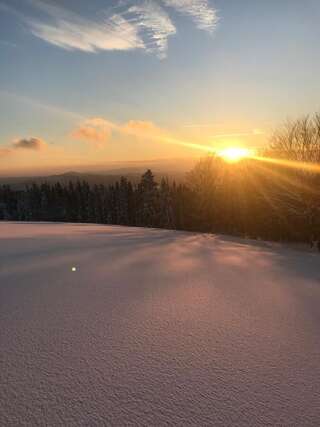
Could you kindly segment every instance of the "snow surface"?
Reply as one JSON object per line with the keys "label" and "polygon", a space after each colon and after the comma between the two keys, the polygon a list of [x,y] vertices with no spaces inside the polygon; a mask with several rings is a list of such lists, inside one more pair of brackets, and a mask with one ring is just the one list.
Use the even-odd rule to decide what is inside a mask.
{"label": "snow surface", "polygon": [[194,426],[320,426],[320,254],[298,251],[290,248],[232,238],[171,231],[96,225],[28,223],[4,223],[0,224],[0,426],[42,425],[93,426],[106,425],[161,426],[165,425]]}

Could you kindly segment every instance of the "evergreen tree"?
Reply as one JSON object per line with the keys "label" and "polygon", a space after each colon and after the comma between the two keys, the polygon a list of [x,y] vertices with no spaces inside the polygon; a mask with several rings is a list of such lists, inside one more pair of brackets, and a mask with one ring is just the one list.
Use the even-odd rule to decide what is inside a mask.
{"label": "evergreen tree", "polygon": [[158,225],[158,197],[157,184],[154,179],[154,175],[152,173],[150,169],[143,174],[140,182],[138,186],[138,201],[137,224],[139,225],[149,227],[154,227]]}

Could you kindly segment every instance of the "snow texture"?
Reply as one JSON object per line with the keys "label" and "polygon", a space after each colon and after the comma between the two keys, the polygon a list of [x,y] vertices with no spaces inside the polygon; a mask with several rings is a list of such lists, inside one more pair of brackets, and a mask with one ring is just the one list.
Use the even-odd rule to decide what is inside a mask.
{"label": "snow texture", "polygon": [[150,229],[76,224],[14,223],[2,222],[0,226],[0,331],[1,346],[0,426],[103,426],[320,426],[320,255],[282,246],[218,236]]}

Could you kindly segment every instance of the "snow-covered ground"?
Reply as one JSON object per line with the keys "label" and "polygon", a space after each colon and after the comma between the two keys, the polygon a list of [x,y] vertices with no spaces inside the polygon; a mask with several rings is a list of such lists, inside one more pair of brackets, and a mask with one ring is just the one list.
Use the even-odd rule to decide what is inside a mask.
{"label": "snow-covered ground", "polygon": [[2,222],[0,229],[0,426],[42,425],[89,426],[115,425],[160,426],[165,425],[194,426],[320,426],[320,255],[274,245],[224,237],[169,231],[110,226],[63,224],[23,224]]}

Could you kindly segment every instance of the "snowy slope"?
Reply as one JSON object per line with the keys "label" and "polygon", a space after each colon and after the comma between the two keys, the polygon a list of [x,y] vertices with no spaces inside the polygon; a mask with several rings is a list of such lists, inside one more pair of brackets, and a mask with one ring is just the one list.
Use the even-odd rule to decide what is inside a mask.
{"label": "snowy slope", "polygon": [[300,252],[289,248],[222,237],[160,230],[90,225],[0,223],[0,426],[45,425],[90,426],[115,425],[160,426],[165,425],[198,426],[320,426],[320,257],[317,253]]}

